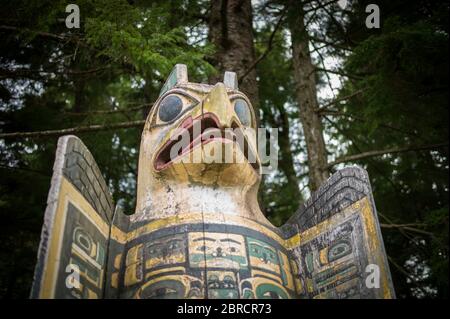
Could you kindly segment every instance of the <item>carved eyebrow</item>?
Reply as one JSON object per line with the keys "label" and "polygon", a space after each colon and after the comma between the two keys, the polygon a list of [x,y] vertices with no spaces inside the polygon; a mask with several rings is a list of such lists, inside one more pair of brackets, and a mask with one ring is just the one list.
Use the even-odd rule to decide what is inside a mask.
{"label": "carved eyebrow", "polygon": [[183,242],[183,239],[179,239],[175,238],[177,239],[170,239],[169,241],[165,242],[154,242],[150,244],[148,244],[147,248],[151,248],[155,246],[159,246],[162,245],[169,243],[178,242]]}
{"label": "carved eyebrow", "polygon": [[229,94],[230,98],[241,97],[245,97],[243,93],[241,91],[231,90],[233,91],[228,91],[228,96]]}
{"label": "carved eyebrow", "polygon": [[241,244],[240,242],[233,239],[227,238],[219,240],[222,242],[230,242],[235,243],[240,245]]}
{"label": "carved eyebrow", "polygon": [[203,237],[199,238],[193,239],[194,242],[201,241],[211,241],[215,242],[216,240],[212,238],[206,237]]}
{"label": "carved eyebrow", "polygon": [[[215,86],[210,84],[194,83],[188,83],[187,85],[185,84],[181,84],[174,87],[175,88],[183,89],[185,90],[194,92],[198,94],[206,94],[210,92],[210,90]],[[236,95],[240,95],[244,94],[241,91],[237,90],[231,90],[227,89],[227,92],[229,96]]]}
{"label": "carved eyebrow", "polygon": [[189,85],[179,85],[174,87],[194,92],[198,94],[204,94],[208,93],[213,86],[212,85],[204,84],[192,83],[187,84]]}

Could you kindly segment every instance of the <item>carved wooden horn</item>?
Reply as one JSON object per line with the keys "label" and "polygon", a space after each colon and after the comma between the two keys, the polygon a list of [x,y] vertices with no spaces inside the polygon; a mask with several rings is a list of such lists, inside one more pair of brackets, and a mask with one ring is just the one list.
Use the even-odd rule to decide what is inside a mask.
{"label": "carved wooden horn", "polygon": [[234,72],[226,71],[224,75],[224,79],[223,84],[224,82],[225,86],[233,90],[238,90],[238,81],[237,74]]}
{"label": "carved wooden horn", "polygon": [[161,90],[159,96],[163,95],[166,92],[172,88],[176,85],[182,83],[187,83],[188,81],[188,75],[187,66],[183,64],[176,64],[172,70]]}

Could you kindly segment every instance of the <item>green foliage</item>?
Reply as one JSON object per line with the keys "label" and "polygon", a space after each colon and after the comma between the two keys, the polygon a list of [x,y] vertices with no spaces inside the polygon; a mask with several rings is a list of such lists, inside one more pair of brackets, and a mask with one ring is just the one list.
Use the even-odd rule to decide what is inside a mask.
{"label": "green foliage", "polygon": [[[143,2],[135,4],[122,0],[79,0],[81,29],[67,29],[64,22],[67,15],[65,11],[67,1],[18,1],[2,4],[0,15],[0,25],[13,26],[15,31],[0,30],[2,45],[0,56],[0,131],[34,131],[103,124],[145,119],[173,65],[177,63],[187,63],[193,81],[203,81],[215,69],[205,61],[205,55],[212,53],[210,45],[188,45],[187,26],[198,22],[184,9],[196,1],[178,1],[177,11],[166,1]],[[1,141],[0,176],[0,207],[3,224],[0,239],[5,248],[0,254],[0,297],[27,298],[29,293],[55,153],[56,138]],[[137,162],[141,128],[131,128],[126,130],[78,134],[91,151],[113,193],[114,199],[129,215],[135,210]]]}
{"label": "green foliage", "polygon": [[[344,142],[351,139],[352,143],[345,154],[355,154],[367,151],[437,144],[448,142],[448,32],[435,23],[438,19],[440,3],[436,2],[428,8],[432,14],[418,16],[414,11],[398,10],[401,1],[380,3],[384,23],[380,32],[366,31],[365,37],[360,30],[358,36],[360,41],[353,49],[345,64],[345,72],[358,77],[347,81],[340,93],[341,96],[347,96],[359,90],[364,92],[336,107],[347,115],[333,119],[338,131],[334,137]],[[417,229],[400,229],[390,228],[383,232],[387,253],[395,263],[390,264],[398,297],[444,297],[448,294],[448,147],[431,151],[411,152],[385,155],[381,157],[365,159],[357,162],[368,169],[381,222],[399,224],[417,224]],[[397,266],[406,269],[415,280],[406,277]],[[419,6],[419,1],[412,1],[411,7]]]}
{"label": "green foliage", "polygon": [[131,6],[125,1],[112,1],[98,0],[91,3],[92,7],[90,16],[86,18],[85,30],[87,43],[98,50],[96,57],[105,56],[124,63],[133,65],[140,74],[144,75],[151,74],[157,70],[163,74],[168,74],[175,63],[183,63],[189,65],[191,69],[206,68],[210,73],[212,68],[203,61],[204,55],[211,52],[205,48],[194,50],[187,45],[186,36],[182,26],[171,28],[167,22],[169,18],[169,13],[164,11],[165,8],[153,5],[147,8],[135,7]]}
{"label": "green foliage", "polygon": [[[281,44],[272,49],[269,55],[258,65],[257,70],[260,79],[258,83],[260,95],[261,122],[260,126],[270,128],[279,128],[279,165],[277,173],[265,176],[261,190],[261,199],[265,215],[276,225],[281,226],[297,209],[302,200],[298,187],[298,171],[304,172],[301,165],[295,156],[298,152],[299,144],[298,136],[293,136],[297,128],[292,129],[294,120],[296,116],[294,108],[286,109],[287,105],[292,104],[292,98],[294,94],[292,66],[291,58],[286,54],[290,50],[283,42],[284,32],[279,32],[274,40]],[[257,40],[265,44],[273,31],[266,27],[259,31]],[[256,47],[260,54],[266,50],[266,45]],[[292,175],[297,179],[297,183],[293,183],[287,176]],[[293,166],[289,161],[293,161]]]}

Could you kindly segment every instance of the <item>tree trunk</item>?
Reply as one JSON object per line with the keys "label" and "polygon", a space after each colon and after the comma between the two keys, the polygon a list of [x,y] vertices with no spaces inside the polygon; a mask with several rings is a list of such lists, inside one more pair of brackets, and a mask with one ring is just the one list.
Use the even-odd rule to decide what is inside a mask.
{"label": "tree trunk", "polygon": [[327,155],[323,135],[323,129],[320,116],[316,111],[318,107],[315,72],[315,67],[312,62],[309,47],[309,37],[304,22],[304,12],[301,1],[295,0],[290,0],[288,11],[288,22],[291,35],[296,99],[299,106],[300,119],[303,129],[307,148],[309,175],[309,187],[311,191],[315,191],[328,177],[327,162]]}
{"label": "tree trunk", "polygon": [[[242,76],[255,59],[254,41],[252,22],[252,11],[251,0],[212,0],[209,21],[209,40],[215,46],[216,52],[213,57],[211,62],[219,71],[220,73],[210,78],[211,84],[223,80],[223,75],[225,71],[232,71],[237,73],[238,77]],[[252,103],[258,116],[259,99],[256,72],[254,68],[244,79],[240,86],[240,90],[248,96]]]}
{"label": "tree trunk", "polygon": [[270,124],[275,127],[279,127],[279,138],[278,140],[280,155],[279,167],[286,177],[288,182],[288,187],[289,189],[287,193],[292,194],[292,199],[296,201],[299,205],[302,201],[302,196],[300,190],[297,176],[294,165],[294,160],[292,154],[291,146],[291,142],[289,134],[289,122],[288,115],[282,105],[278,109],[280,115],[278,119],[273,118],[269,119]]}

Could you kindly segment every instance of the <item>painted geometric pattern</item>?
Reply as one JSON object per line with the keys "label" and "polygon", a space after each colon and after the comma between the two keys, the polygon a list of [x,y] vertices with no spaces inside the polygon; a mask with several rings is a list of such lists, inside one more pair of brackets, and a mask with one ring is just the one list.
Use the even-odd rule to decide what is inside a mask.
{"label": "painted geometric pattern", "polygon": [[[194,216],[186,216],[183,224],[162,220],[136,225],[126,233],[116,227],[112,227],[109,241],[107,231],[110,226],[102,224],[101,220],[93,221],[96,211],[76,206],[68,199],[65,208],[65,228],[59,232],[62,236],[59,257],[55,257],[59,266],[54,287],[54,298],[99,298],[103,297],[138,298],[246,298],[281,298],[360,298],[391,297],[389,286],[373,291],[364,286],[364,270],[369,263],[383,264],[378,237],[373,235],[375,223],[369,200],[365,197],[339,213],[303,232],[285,238],[279,230],[243,219],[233,224],[194,223],[199,219]],[[66,266],[70,264],[77,265],[80,277],[77,288],[68,289],[66,285],[67,275]],[[382,281],[389,283],[387,269],[382,269]],[[73,191],[73,187],[65,181],[62,190]],[[169,226],[159,228],[158,223]]]}
{"label": "painted geometric pattern", "polygon": [[[369,228],[364,226],[362,219],[371,217],[371,211],[366,198],[342,212],[335,221],[336,227],[331,229],[319,225],[300,236],[295,236],[284,239],[276,232],[262,225],[250,227],[231,225],[227,225],[227,233],[223,233],[223,224],[189,224],[160,229],[143,235],[127,243],[126,253],[122,256],[121,267],[125,267],[124,275],[118,278],[117,286],[122,298],[289,298],[373,298],[375,292],[364,287],[364,269],[371,261],[366,238],[370,232]],[[389,289],[382,289],[381,293],[389,293]],[[207,231],[201,231],[206,225]],[[384,268],[382,274],[386,276]]]}
{"label": "painted geometric pattern", "polygon": [[227,226],[228,233],[221,232],[223,225],[208,224],[208,228],[212,231],[205,232],[201,231],[203,224],[190,224],[188,232],[176,233],[176,227],[158,230],[156,234],[151,233],[137,239],[129,244],[122,263],[125,268],[124,275],[120,279],[121,297],[152,298],[283,298],[292,298],[296,296],[293,280],[291,267],[288,261],[289,252],[277,242],[261,233],[244,227]]}
{"label": "painted geometric pattern", "polygon": [[[299,210],[283,227],[277,229],[246,218],[228,216],[220,222],[217,215],[185,213],[181,219],[176,217],[130,224],[129,218],[120,212],[112,212],[110,199],[105,194],[105,183],[84,145],[74,137],[65,137],[60,140],[45,218],[31,297],[40,298],[393,298],[394,294],[367,174],[359,168],[348,168],[335,173]],[[366,267],[373,263],[380,267],[381,287],[372,290],[365,286]],[[79,277],[68,277],[67,265],[76,265]],[[92,170],[86,169],[83,162],[90,162]]]}

